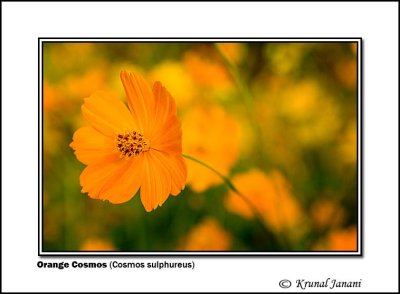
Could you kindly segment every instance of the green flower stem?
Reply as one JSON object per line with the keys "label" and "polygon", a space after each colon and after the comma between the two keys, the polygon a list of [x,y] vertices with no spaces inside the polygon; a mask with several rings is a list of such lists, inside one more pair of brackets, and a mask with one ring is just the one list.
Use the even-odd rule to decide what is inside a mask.
{"label": "green flower stem", "polygon": [[221,49],[218,44],[214,44],[214,46],[221,57],[225,65],[233,79],[238,88],[239,92],[240,92],[246,106],[247,114],[249,121],[256,133],[256,138],[259,142],[256,145],[258,150],[258,155],[260,158],[260,162],[264,162],[264,151],[262,146],[264,146],[261,126],[260,126],[254,113],[254,98],[247,84],[242,77],[238,68],[235,64],[230,61]]}
{"label": "green flower stem", "polygon": [[252,115],[251,111],[253,108],[253,97],[249,89],[246,84],[242,78],[236,65],[231,62],[226,56],[219,46],[219,45],[214,43],[214,45],[220,56],[221,56],[224,63],[230,73],[240,92],[241,92],[247,107],[250,112],[250,115]]}
{"label": "green flower stem", "polygon": [[190,155],[182,154],[183,157],[191,160],[207,168],[213,172],[221,178],[228,187],[245,201],[246,203],[251,209],[264,230],[268,231],[266,227],[265,226],[263,218],[255,205],[245,196],[237,189],[229,179],[229,178],[225,176],[217,170],[211,166],[206,163],[191,156]]}

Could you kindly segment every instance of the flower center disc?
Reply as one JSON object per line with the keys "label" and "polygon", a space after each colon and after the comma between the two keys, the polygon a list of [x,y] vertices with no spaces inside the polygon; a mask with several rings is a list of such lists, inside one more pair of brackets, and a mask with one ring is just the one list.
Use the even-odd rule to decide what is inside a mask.
{"label": "flower center disc", "polygon": [[118,134],[116,138],[117,148],[120,153],[120,157],[127,159],[133,156],[137,156],[141,153],[149,150],[150,146],[149,140],[145,139],[141,133],[135,131],[131,131],[122,134]]}

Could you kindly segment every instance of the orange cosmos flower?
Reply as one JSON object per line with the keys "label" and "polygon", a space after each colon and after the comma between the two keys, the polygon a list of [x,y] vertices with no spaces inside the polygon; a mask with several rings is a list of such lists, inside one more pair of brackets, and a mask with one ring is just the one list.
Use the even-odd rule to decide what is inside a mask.
{"label": "orange cosmos flower", "polygon": [[98,93],[86,98],[82,108],[83,116],[90,125],[77,130],[70,145],[74,149],[78,160],[87,165],[80,177],[82,192],[87,192],[90,197],[96,199],[107,200],[113,203],[122,203],[131,199],[140,187],[140,197],[146,211],[151,211],[164,203],[170,194],[177,196],[185,186],[187,174],[187,168],[182,156],[182,148],[181,139],[182,135],[180,121],[178,120],[176,106],[172,97],[166,89],[160,82],[155,82],[152,90],[141,76],[123,71],[120,76],[128,99],[129,111],[122,101],[110,94]]}

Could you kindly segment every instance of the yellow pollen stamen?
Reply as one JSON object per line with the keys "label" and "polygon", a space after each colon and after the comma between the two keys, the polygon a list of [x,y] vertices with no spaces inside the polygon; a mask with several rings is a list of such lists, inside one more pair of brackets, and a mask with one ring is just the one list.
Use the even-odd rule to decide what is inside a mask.
{"label": "yellow pollen stamen", "polygon": [[120,154],[120,158],[128,159],[133,156],[137,156],[143,152],[150,150],[150,141],[142,136],[139,132],[131,131],[116,135],[116,147]]}

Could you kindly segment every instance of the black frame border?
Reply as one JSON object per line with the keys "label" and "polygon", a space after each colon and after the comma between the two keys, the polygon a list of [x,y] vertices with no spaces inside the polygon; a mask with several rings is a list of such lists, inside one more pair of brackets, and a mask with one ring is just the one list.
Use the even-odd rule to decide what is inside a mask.
{"label": "black frame border", "polygon": [[[363,146],[364,139],[363,122],[363,39],[359,37],[275,37],[211,37],[141,37],[133,38],[125,37],[75,37],[38,37],[38,156],[38,257],[82,257],[89,258],[110,257],[114,258],[129,257],[163,258],[218,257],[265,257],[269,258],[280,257],[346,257],[351,258],[363,257],[363,223]],[[357,183],[357,251],[293,251],[287,252],[251,251],[168,251],[156,252],[130,251],[126,252],[120,251],[111,252],[107,251],[43,251],[43,165],[44,161],[43,148],[43,43],[50,43],[216,43],[250,43],[254,42],[289,43],[357,43],[357,159],[357,169],[356,173]]]}

